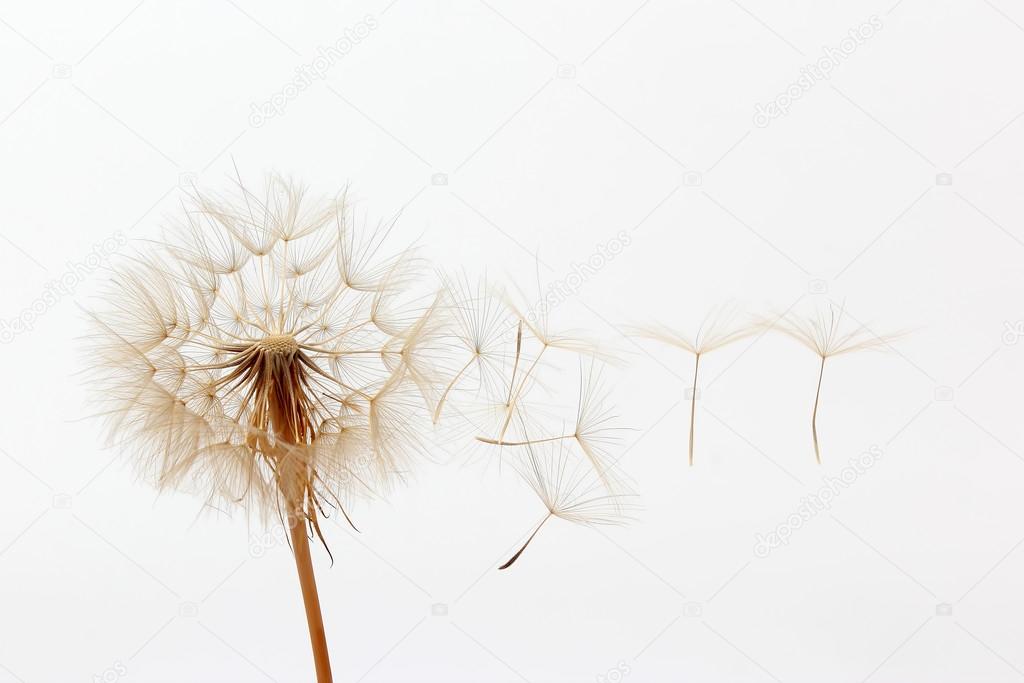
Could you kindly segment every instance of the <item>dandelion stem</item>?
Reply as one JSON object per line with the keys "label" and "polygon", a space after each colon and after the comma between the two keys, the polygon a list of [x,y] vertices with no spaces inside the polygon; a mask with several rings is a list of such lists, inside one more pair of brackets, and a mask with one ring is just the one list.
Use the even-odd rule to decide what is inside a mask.
{"label": "dandelion stem", "polygon": [[285,371],[290,371],[291,377],[264,382],[259,388],[267,396],[258,401],[258,405],[264,405],[279,443],[274,454],[274,463],[279,490],[287,510],[287,523],[302,595],[315,667],[317,683],[333,683],[329,654],[322,614],[310,551],[307,521],[323,541],[316,518],[318,512],[309,473],[304,465],[295,462],[294,447],[307,442],[308,421],[294,397],[301,394],[301,384],[295,377],[299,366],[293,357],[285,361]]}
{"label": "dandelion stem", "polygon": [[519,320],[517,330],[515,360],[514,360],[511,379],[509,385],[509,392],[506,404],[510,405],[512,401],[512,396],[517,372],[522,350],[523,324],[522,320]]}
{"label": "dandelion stem", "polygon": [[553,515],[550,512],[540,523],[519,550],[505,563],[499,567],[499,570],[503,570],[509,567],[519,558],[547,520]]}
{"label": "dandelion stem", "polygon": [[478,354],[474,353],[467,362],[458,372],[444,390],[439,399],[433,417],[433,422],[436,424],[439,420],[445,402],[448,395],[458,381],[474,361],[478,358]]}
{"label": "dandelion stem", "polygon": [[569,439],[578,438],[576,433],[538,439],[515,441],[508,441],[479,436],[476,437],[477,441],[491,445],[506,446],[523,446]]}
{"label": "dandelion stem", "polygon": [[812,413],[812,432],[813,442],[817,464],[822,464],[820,452],[816,424],[816,420],[819,402],[823,373],[826,357],[822,356],[814,405]]}
{"label": "dandelion stem", "polygon": [[699,369],[700,354],[696,352],[695,359],[693,385],[691,391],[691,412],[690,421],[689,444],[689,465],[693,467],[694,457],[694,437],[695,415],[695,405],[697,390],[698,371]]}
{"label": "dandelion stem", "polygon": [[507,431],[511,421],[517,401],[522,393],[531,374],[536,367],[547,348],[546,343],[541,349],[525,373],[516,390],[510,397],[506,410],[506,415],[501,429],[499,435],[499,440],[503,439]]}
{"label": "dandelion stem", "polygon": [[301,588],[314,659],[317,683],[329,683],[333,682],[324,626],[310,551],[308,537],[303,519],[290,512],[288,520],[293,550]]}

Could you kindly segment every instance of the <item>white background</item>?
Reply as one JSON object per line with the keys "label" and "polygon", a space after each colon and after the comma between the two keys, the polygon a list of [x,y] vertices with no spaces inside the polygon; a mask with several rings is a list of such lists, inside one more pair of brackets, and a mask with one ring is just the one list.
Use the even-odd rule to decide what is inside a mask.
{"label": "white background", "polygon": [[[644,511],[631,526],[597,531],[550,523],[512,571],[495,570],[542,515],[540,503],[507,473],[455,458],[446,466],[424,464],[413,486],[386,502],[354,509],[361,535],[331,522],[327,532],[338,563],[315,557],[338,681],[618,681],[714,681],[1015,681],[1024,678],[1024,423],[1020,420],[1024,314],[1024,88],[1024,6],[1011,0],[732,2],[513,2],[490,0],[299,3],[145,2],[5,3],[0,8],[0,283],[3,321],[14,319],[107,237],[154,238],[190,183],[223,190],[236,163],[248,179],[274,169],[329,191],[348,183],[366,214],[385,219],[403,209],[395,241],[419,239],[443,263],[523,277],[561,280],[623,230],[631,243],[551,315],[557,327],[584,327],[620,352],[627,365],[610,375],[621,423],[629,426],[620,462],[642,492]],[[101,442],[77,378],[81,311],[104,273],[97,269],[0,350],[0,682],[313,680],[304,620],[289,549],[239,516],[208,514],[185,495],[155,496]],[[880,332],[911,330],[891,351],[837,357],[826,372],[820,424],[825,465],[814,465],[808,421],[817,367],[813,353],[770,334],[707,356],[698,410],[696,467],[685,466],[689,357],[621,335],[625,323],[653,320],[692,330],[712,306],[732,300],[752,312],[813,311],[828,300],[844,301],[851,315]],[[883,451],[879,461],[765,559],[754,554],[755,534],[771,532],[848,462],[874,445]],[[753,114],[874,14],[882,26],[765,128],[754,125]],[[325,74],[257,127],[249,117],[325,47],[369,19],[374,28]]]}

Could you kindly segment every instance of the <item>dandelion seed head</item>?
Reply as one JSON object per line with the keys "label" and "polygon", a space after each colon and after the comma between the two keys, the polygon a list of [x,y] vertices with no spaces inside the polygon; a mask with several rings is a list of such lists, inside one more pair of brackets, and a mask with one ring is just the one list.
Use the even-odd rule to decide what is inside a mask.
{"label": "dandelion seed head", "polygon": [[257,347],[262,351],[273,356],[290,357],[294,355],[299,349],[299,344],[291,334],[283,334],[279,335],[270,335],[262,339],[257,342]]}
{"label": "dandelion seed head", "polygon": [[313,525],[323,505],[339,507],[352,493],[383,493],[410,470],[410,460],[419,447],[416,417],[428,410],[421,398],[434,393],[434,368],[417,351],[436,328],[436,309],[416,303],[417,261],[405,254],[390,258],[381,256],[383,238],[371,230],[368,238],[358,234],[344,197],[317,199],[297,184],[273,176],[259,192],[240,185],[232,197],[198,194],[160,243],[116,267],[102,308],[91,315],[95,331],[90,338],[91,389],[112,441],[121,445],[157,487],[193,490],[219,509],[226,501],[259,512],[304,517]]}

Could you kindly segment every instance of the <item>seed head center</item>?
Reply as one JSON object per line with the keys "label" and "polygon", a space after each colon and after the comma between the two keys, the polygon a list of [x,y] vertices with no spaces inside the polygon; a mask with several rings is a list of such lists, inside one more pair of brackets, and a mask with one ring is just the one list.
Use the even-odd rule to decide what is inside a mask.
{"label": "seed head center", "polygon": [[298,343],[292,335],[288,334],[267,336],[258,342],[259,348],[266,353],[274,355],[289,356],[300,350]]}

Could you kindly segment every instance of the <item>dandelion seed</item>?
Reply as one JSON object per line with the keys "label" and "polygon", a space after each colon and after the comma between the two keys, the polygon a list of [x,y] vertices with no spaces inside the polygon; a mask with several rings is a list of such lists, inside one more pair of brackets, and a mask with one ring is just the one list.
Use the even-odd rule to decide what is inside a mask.
{"label": "dandelion seed", "polygon": [[753,326],[735,324],[735,312],[725,309],[720,309],[707,316],[694,337],[687,337],[665,326],[630,327],[634,334],[661,342],[688,352],[694,356],[693,384],[690,398],[691,408],[688,455],[689,466],[693,465],[694,457],[695,409],[698,387],[700,361],[702,356],[753,334],[757,330]]}
{"label": "dandelion seed", "polygon": [[811,418],[812,438],[817,464],[822,463],[816,422],[817,418],[825,363],[828,358],[863,350],[879,350],[903,334],[899,333],[880,336],[861,324],[849,329],[843,330],[843,318],[846,306],[829,302],[827,308],[820,310],[813,316],[801,317],[790,314],[780,316],[773,320],[763,320],[760,326],[766,329],[774,329],[799,342],[820,357],[819,373]]}
{"label": "dandelion seed", "polygon": [[[433,416],[435,424],[440,420],[445,404],[452,393],[474,377],[479,384],[493,388],[497,377],[501,374],[501,365],[506,358],[505,351],[506,339],[514,324],[510,317],[509,311],[493,293],[485,280],[473,285],[463,276],[459,281],[444,277],[444,290],[447,301],[447,309],[453,322],[449,327],[451,352],[456,356],[451,362],[450,379],[446,383],[436,404]],[[521,347],[521,324],[519,343]]]}
{"label": "dandelion seed", "polygon": [[586,526],[621,525],[629,520],[629,515],[636,507],[631,494],[609,494],[588,461],[574,460],[571,450],[564,441],[549,442],[527,441],[526,446],[526,456],[516,464],[517,471],[545,506],[547,513],[517,552],[498,569],[505,570],[517,561],[546,522],[553,517],[562,519],[571,523]]}

